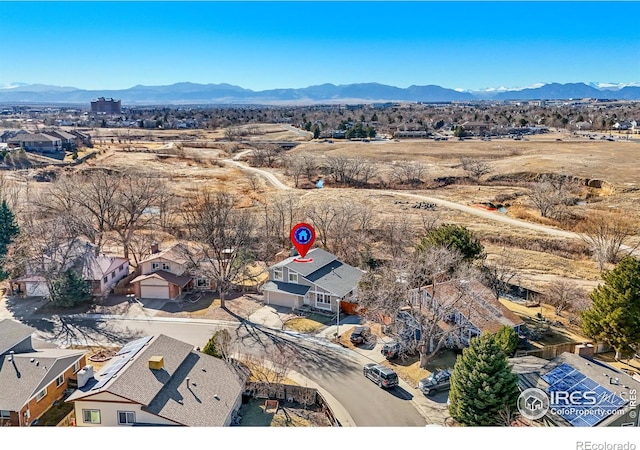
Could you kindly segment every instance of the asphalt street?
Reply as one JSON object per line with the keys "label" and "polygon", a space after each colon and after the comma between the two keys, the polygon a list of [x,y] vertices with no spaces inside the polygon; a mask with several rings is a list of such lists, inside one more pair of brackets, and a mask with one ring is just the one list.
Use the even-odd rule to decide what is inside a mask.
{"label": "asphalt street", "polygon": [[36,328],[41,338],[60,345],[121,345],[135,338],[147,335],[164,334],[202,348],[214,332],[223,327],[228,329],[237,343],[236,352],[258,355],[275,347],[279,351],[288,351],[296,358],[292,368],[315,382],[336,398],[351,416],[356,426],[424,426],[427,422],[411,402],[413,395],[401,387],[388,391],[381,389],[362,375],[362,360],[357,360],[349,350],[305,336],[295,336],[250,322],[217,324],[194,320],[148,319],[101,319],[64,316],[48,318],[23,318],[24,322]]}

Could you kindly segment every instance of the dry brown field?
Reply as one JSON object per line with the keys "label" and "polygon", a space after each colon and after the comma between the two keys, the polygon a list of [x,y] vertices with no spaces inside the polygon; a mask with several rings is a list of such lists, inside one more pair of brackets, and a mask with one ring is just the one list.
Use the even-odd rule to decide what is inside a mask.
{"label": "dry brown field", "polygon": [[[302,142],[290,154],[311,154],[321,158],[336,156],[368,159],[381,163],[383,170],[395,161],[416,161],[427,165],[427,178],[465,176],[459,160],[464,157],[483,159],[491,165],[491,172],[478,184],[451,184],[443,187],[402,191],[472,206],[478,203],[494,201],[498,194],[520,194],[506,214],[544,223],[536,211],[526,205],[526,187],[484,182],[487,177],[527,172],[532,174],[551,173],[605,181],[603,189],[591,189],[591,198],[586,205],[572,207],[575,214],[586,215],[592,209],[619,209],[640,222],[640,175],[638,159],[640,152],[640,138],[628,141],[591,140],[566,133],[554,133],[528,137],[520,141],[509,139],[446,141],[420,140],[356,142],[339,142],[305,141],[305,137],[283,125],[273,124],[247,127],[247,135],[237,138],[242,141],[278,140]],[[238,194],[241,199],[239,207],[258,207],[275,194],[278,190],[263,177],[224,162],[249,147],[241,142],[225,142],[225,131],[183,130],[136,130],[139,135],[129,143],[126,130],[99,129],[94,138],[98,155],[82,164],[63,170],[76,171],[98,168],[133,170],[163,179],[175,194],[185,200],[200,189],[224,190]],[[510,246],[506,249],[496,241],[496,237],[554,241],[562,241],[567,239],[550,236],[542,232],[496,221],[466,212],[439,206],[433,212],[412,208],[417,200],[396,195],[382,190],[332,187],[329,183],[324,189],[290,189],[292,194],[300,197],[303,206],[329,202],[347,201],[370,206],[375,211],[379,224],[397,217],[409,222],[417,229],[422,225],[422,215],[436,217],[439,222],[458,223],[467,226],[483,240],[489,259],[497,258],[506,251],[514,268],[520,272],[520,283],[528,287],[543,290],[547,283],[555,278],[575,279],[590,289],[599,282],[599,272],[595,263],[586,256],[570,256]],[[286,185],[293,187],[293,181],[285,175],[283,169],[264,169],[274,174]],[[46,187],[47,183],[31,183],[31,193]],[[28,178],[26,174],[12,174],[24,180]],[[561,224],[546,223],[556,227]]]}

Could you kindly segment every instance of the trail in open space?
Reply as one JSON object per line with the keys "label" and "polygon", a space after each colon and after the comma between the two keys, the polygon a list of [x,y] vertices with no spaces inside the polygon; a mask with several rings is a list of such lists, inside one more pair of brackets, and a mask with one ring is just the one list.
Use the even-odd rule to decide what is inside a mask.
{"label": "trail in open space", "polygon": [[[420,201],[426,201],[447,208],[459,210],[476,216],[503,223],[544,233],[558,237],[563,237],[569,239],[580,239],[580,236],[576,233],[538,224],[523,221],[495,212],[491,212],[474,207],[434,197],[391,190],[360,190],[377,194],[383,193],[397,196],[413,198]],[[236,161],[226,160],[225,161],[245,170],[257,173],[263,176],[277,188],[284,190],[290,190],[292,188],[282,183],[274,174],[263,169],[249,167]],[[636,255],[640,255],[640,249],[636,249],[631,252]],[[623,250],[630,251],[633,250],[627,246],[622,246]]]}

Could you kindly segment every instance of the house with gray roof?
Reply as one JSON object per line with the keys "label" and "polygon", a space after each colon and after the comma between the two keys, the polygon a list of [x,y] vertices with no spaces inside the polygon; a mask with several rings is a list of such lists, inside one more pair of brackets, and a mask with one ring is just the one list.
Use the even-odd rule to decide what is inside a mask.
{"label": "house with gray roof", "polygon": [[16,136],[7,140],[8,146],[20,147],[28,151],[47,153],[57,153],[63,151],[62,142],[60,138],[41,133],[35,134],[19,134]]}
{"label": "house with gray roof", "polygon": [[37,330],[10,319],[0,320],[0,426],[31,426],[58,401],[62,400],[71,388],[77,386],[77,374],[86,362],[85,351],[53,348],[35,348],[31,335]]}
{"label": "house with gray roof", "polygon": [[66,401],[74,403],[77,426],[88,427],[111,426],[209,426],[229,426],[236,417],[241,404],[248,373],[225,361],[194,350],[192,345],[161,334],[156,336],[147,336],[126,344],[103,369],[95,375],[91,372],[86,379],[80,381],[77,389]]}
{"label": "house with gray roof", "polygon": [[20,292],[28,296],[49,296],[49,282],[53,273],[60,270],[74,269],[91,287],[92,295],[97,296],[105,295],[123,278],[129,275],[129,260],[123,257],[100,254],[96,254],[96,246],[82,237],[77,237],[46,250],[28,262],[24,276],[11,280],[10,286],[13,293]]}
{"label": "house with gray roof", "polygon": [[364,272],[339,260],[336,256],[320,248],[316,248],[309,251],[304,259],[311,262],[299,262],[297,257],[290,257],[268,268],[269,280],[262,286],[262,290],[266,304],[287,307],[294,309],[299,308],[305,305],[314,309],[337,312],[340,302],[347,301],[356,294],[359,282]]}

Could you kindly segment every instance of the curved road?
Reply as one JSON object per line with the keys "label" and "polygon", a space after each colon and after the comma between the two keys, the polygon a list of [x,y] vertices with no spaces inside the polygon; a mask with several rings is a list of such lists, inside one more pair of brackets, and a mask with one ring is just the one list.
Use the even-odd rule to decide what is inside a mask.
{"label": "curved road", "polygon": [[274,348],[290,350],[295,358],[294,370],[316,383],[338,400],[355,426],[424,426],[427,422],[412,402],[412,394],[400,387],[385,392],[362,375],[362,363],[355,359],[353,352],[331,344],[322,344],[307,336],[295,336],[250,322],[234,323],[217,323],[202,320],[155,318],[106,318],[61,316],[50,318],[33,318],[22,321],[37,329],[40,337],[60,345],[89,345],[106,344],[119,345],[142,336],[164,334],[202,348],[214,332],[223,327],[228,329],[237,343],[237,352],[261,355],[264,349]]}

